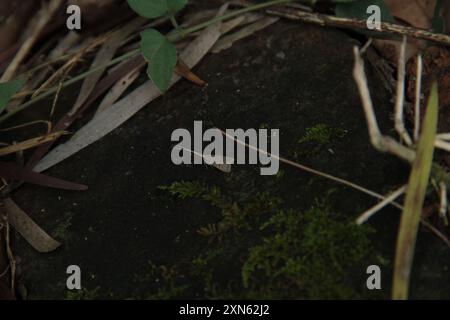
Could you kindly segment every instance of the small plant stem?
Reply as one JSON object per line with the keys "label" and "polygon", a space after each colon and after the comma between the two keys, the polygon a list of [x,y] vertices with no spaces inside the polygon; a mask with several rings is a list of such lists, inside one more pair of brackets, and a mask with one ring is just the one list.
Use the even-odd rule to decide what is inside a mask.
{"label": "small plant stem", "polygon": [[179,25],[174,15],[171,15],[170,18],[170,20],[175,29],[177,29],[178,30],[180,26]]}
{"label": "small plant stem", "polygon": [[258,4],[241,9],[219,16],[189,28],[184,29],[182,33],[177,31],[177,30],[170,32],[167,36],[170,41],[177,41],[181,39],[186,35],[199,31],[216,23],[233,18],[240,15],[250,12],[266,8],[277,5],[292,2],[296,0],[274,0]]}
{"label": "small plant stem", "polygon": [[[251,6],[225,14],[186,29],[177,28],[166,35],[169,41],[175,42],[184,38],[190,34],[201,30],[221,21],[227,20],[245,13],[254,11],[285,3],[293,2],[295,0],[274,0]],[[77,82],[84,79],[91,74],[102,70],[108,67],[139,54],[140,49],[136,49],[114,59],[107,63],[91,69],[63,83],[61,88],[64,88]],[[1,123],[32,105],[58,91],[58,87],[53,87],[53,88],[41,94],[21,105],[12,111],[0,117],[0,123]],[[172,23],[178,24],[173,16],[169,17]]]}

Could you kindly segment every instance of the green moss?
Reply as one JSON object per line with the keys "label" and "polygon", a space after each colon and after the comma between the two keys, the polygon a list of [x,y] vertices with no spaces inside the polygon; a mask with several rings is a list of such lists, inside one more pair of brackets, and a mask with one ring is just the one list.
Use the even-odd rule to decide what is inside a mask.
{"label": "green moss", "polygon": [[57,222],[56,226],[52,232],[52,236],[60,241],[62,241],[67,242],[70,238],[70,233],[69,231],[72,224],[72,215],[69,211],[69,213],[66,213],[62,219],[57,221]]}
{"label": "green moss", "polygon": [[338,128],[333,128],[325,124],[317,124],[317,125],[307,128],[305,133],[298,141],[298,143],[312,142],[316,142],[322,144],[330,144],[334,138],[340,138],[344,137],[347,132],[346,130]]}
{"label": "green moss", "polygon": [[334,211],[326,201],[320,201],[305,212],[283,208],[283,201],[266,193],[257,193],[244,200],[235,201],[216,186],[209,186],[203,183],[182,181],[163,188],[175,196],[185,199],[201,199],[208,202],[219,210],[221,218],[216,222],[201,226],[197,231],[197,236],[205,239],[197,253],[192,255],[189,260],[177,265],[159,267],[160,284],[152,298],[181,298],[187,296],[195,296],[201,298],[236,298],[259,299],[302,298],[350,298],[367,297],[368,293],[363,288],[366,264],[369,256],[377,260],[369,242],[370,229],[358,226],[353,221]]}
{"label": "green moss", "polygon": [[75,290],[67,291],[66,294],[66,300],[95,300],[99,298],[100,296],[100,287],[97,287],[93,289],[89,289],[83,288],[79,290]]}
{"label": "green moss", "polygon": [[[251,295],[259,298],[296,297],[316,299],[333,298],[355,298],[360,295],[355,288],[351,275],[353,270],[358,269],[358,264],[367,257],[370,250],[369,243],[367,236],[369,230],[357,226],[352,222],[333,212],[327,204],[319,204],[303,214],[291,210],[286,212],[281,211],[270,219],[263,227],[272,230],[272,234],[264,238],[262,244],[251,248],[249,256],[243,267],[243,282],[245,287],[251,290]],[[272,296],[265,296],[268,292]],[[364,271],[361,267],[360,274]]]}
{"label": "green moss", "polygon": [[189,286],[184,284],[179,285],[179,280],[178,280],[181,276],[176,265],[172,266],[164,266],[166,265],[157,266],[150,261],[149,264],[149,270],[147,274],[138,278],[136,282],[147,283],[160,283],[161,285],[157,288],[155,293],[145,296],[145,299],[156,300],[164,300],[178,298],[182,297],[184,293]]}

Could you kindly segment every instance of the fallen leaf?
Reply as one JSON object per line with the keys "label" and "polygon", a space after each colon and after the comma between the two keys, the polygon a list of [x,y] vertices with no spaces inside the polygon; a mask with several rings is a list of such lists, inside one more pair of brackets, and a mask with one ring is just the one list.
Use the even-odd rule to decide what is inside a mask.
{"label": "fallen leaf", "polygon": [[[117,50],[123,45],[123,41],[131,34],[139,29],[147,20],[140,18],[136,18],[118,30],[109,38],[105,42],[100,49],[91,65],[92,68],[105,64],[113,58]],[[77,99],[70,113],[71,114],[75,113],[89,97],[103,73],[103,70],[89,75],[83,82],[81,90]]]}
{"label": "fallen leaf", "polygon": [[434,14],[434,9],[436,4],[436,0],[413,0],[415,1],[407,0],[383,0],[393,16],[417,28],[429,29],[431,27]]}
{"label": "fallen leaf", "polygon": [[[117,69],[112,72],[98,83],[87,101],[77,111],[73,116],[68,113],[62,117],[54,127],[53,132],[65,130],[71,126],[75,121],[78,118],[107,90],[112,86],[130,70],[135,68],[145,62],[142,56],[138,56],[129,60],[123,64]],[[30,169],[34,167],[37,163],[48,151],[56,140],[52,141],[42,145],[37,148],[26,165],[26,168]]]}
{"label": "fallen leaf", "polygon": [[55,240],[50,236],[41,228],[10,198],[6,198],[4,201],[4,207],[8,217],[8,221],[19,234],[36,250],[41,253],[47,253],[55,250],[62,244]]}
{"label": "fallen leaf", "polygon": [[131,84],[133,84],[135,80],[140,76],[141,68],[145,65],[145,61],[142,64],[120,79],[116,83],[110,90],[104,98],[99,106],[97,110],[96,115],[101,112],[102,112],[108,108],[112,105],[118,100]]}
{"label": "fallen leaf", "polygon": [[193,73],[189,67],[179,58],[177,62],[177,64],[175,68],[175,73],[184,78],[199,86],[203,86],[207,83],[204,80],[200,79],[197,75]]}
{"label": "fallen leaf", "polygon": [[0,162],[0,177],[9,180],[16,180],[47,187],[65,190],[76,191],[84,191],[88,189],[87,186],[63,180],[49,176],[45,175],[23,168],[11,163]]}
{"label": "fallen leaf", "polygon": [[[67,142],[56,147],[39,162],[34,168],[36,172],[41,172],[62,161],[103,137],[126,121],[146,105],[161,95],[159,90],[150,80],[136,89],[126,97],[116,103],[100,114],[74,134],[72,138]],[[221,36],[221,23],[217,23],[202,31],[198,37],[194,39],[180,55],[181,59],[191,68],[193,67],[206,55]],[[181,78],[173,74],[171,84],[175,84]],[[218,13],[222,14],[227,7],[225,4]]]}

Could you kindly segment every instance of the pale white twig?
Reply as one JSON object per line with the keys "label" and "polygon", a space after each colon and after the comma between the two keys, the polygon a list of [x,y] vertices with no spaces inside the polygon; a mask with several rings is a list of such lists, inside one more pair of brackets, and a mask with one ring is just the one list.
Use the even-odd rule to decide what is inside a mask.
{"label": "pale white twig", "polygon": [[364,45],[361,49],[360,52],[361,55],[365,53],[370,46],[372,44],[373,40],[371,37]]}
{"label": "pale white twig", "polygon": [[395,128],[399,135],[404,140],[407,145],[412,145],[412,141],[405,128],[403,116],[404,101],[405,81],[405,61],[406,41],[406,37],[404,36],[402,41],[398,64],[397,87],[396,92],[395,115]]}
{"label": "pale white twig", "polygon": [[442,150],[449,152],[450,152],[450,142],[445,141],[438,139],[436,139],[435,142],[435,147]]}
{"label": "pale white twig", "polygon": [[[276,159],[284,163],[302,170],[330,180],[341,184],[367,194],[375,198],[383,200],[386,198],[384,196],[373,191],[356,184],[347,180],[334,176],[306,166],[295,162],[270,153],[264,150],[258,148],[254,146],[248,144],[228,134],[224,131],[219,129],[226,137],[232,140],[235,140],[236,142],[249,148]],[[403,207],[395,202],[391,202],[390,204],[400,209]]]}
{"label": "pale white twig", "polygon": [[411,163],[415,157],[415,152],[399,143],[390,137],[381,135],[377,122],[370,94],[364,69],[364,62],[361,57],[359,49],[354,46],[354,51],[355,63],[353,73],[361,98],[369,132],[370,139],[373,146],[378,150],[382,152],[389,152]]}
{"label": "pale white twig", "polygon": [[[385,200],[385,196],[382,195],[358,185],[347,180],[339,178],[303,165],[275,155],[239,140],[232,136],[228,134],[224,131],[219,129],[227,138],[234,140],[238,143],[252,149],[274,158],[279,160],[279,161],[287,164],[299,169],[322,177],[341,184],[367,194],[378,199]],[[429,229],[438,237],[445,242],[448,247],[450,247],[450,242],[447,237],[425,220],[421,217],[421,223]],[[403,211],[403,206],[393,200],[387,203]]]}
{"label": "pale white twig", "polygon": [[450,140],[450,133],[440,133],[442,134],[437,134],[436,137],[437,139],[442,140]]}
{"label": "pale white twig", "polygon": [[393,201],[395,200],[406,191],[406,185],[405,185],[400,188],[396,190],[389,195],[385,197],[385,199],[380,202],[376,205],[366,211],[359,216],[356,221],[357,224],[360,225],[367,221],[370,217],[382,209]]}
{"label": "pale white twig", "polygon": [[364,62],[361,57],[359,49],[355,45],[354,50],[355,64],[353,74],[357,84],[360,93],[363,106],[366,117],[370,138],[373,145],[379,145],[381,142],[381,135],[375,114],[372,101],[369,90],[367,85],[367,81],[366,76],[364,70]]}

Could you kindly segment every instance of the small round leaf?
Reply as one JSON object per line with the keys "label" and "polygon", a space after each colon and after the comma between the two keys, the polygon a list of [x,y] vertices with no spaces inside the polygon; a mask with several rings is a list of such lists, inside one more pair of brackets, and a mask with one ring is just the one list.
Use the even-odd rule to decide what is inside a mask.
{"label": "small round leaf", "polygon": [[169,88],[175,66],[177,62],[177,53],[175,45],[169,41],[166,37],[154,29],[148,29],[141,33],[141,48],[143,56],[149,63],[147,72],[150,78],[161,91],[164,92]]}
{"label": "small round leaf", "polygon": [[187,0],[128,0],[129,6],[137,13],[141,16],[147,18],[151,19],[169,15],[174,13],[182,9],[187,4]]}

